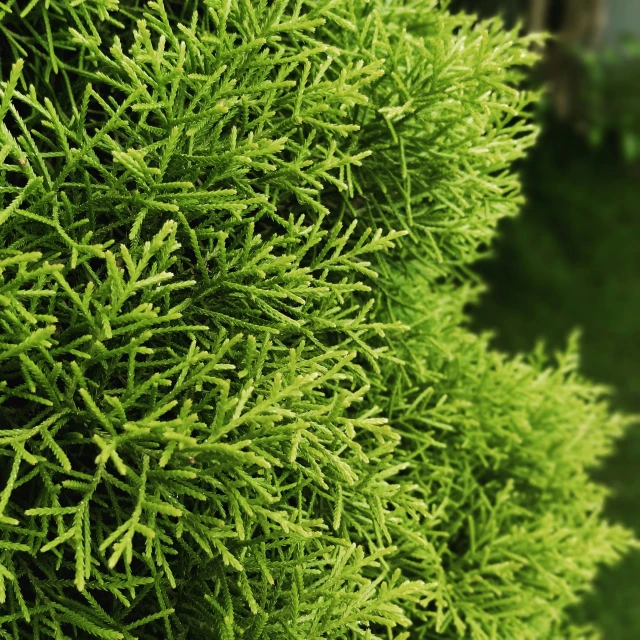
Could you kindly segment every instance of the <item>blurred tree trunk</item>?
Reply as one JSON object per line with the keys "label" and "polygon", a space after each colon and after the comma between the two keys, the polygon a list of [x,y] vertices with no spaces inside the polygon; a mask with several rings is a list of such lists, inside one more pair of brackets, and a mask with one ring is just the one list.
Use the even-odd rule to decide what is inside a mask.
{"label": "blurred tree trunk", "polygon": [[602,34],[605,24],[608,4],[607,0],[545,0],[529,0],[528,19],[527,23],[529,31],[535,33],[547,30],[555,31],[550,23],[551,16],[553,11],[559,11],[562,16],[562,22],[558,35],[563,42],[588,46],[597,46]]}
{"label": "blurred tree trunk", "polygon": [[581,44],[588,47],[594,47],[598,45],[604,30],[607,4],[606,0],[566,0],[565,24],[560,36],[565,43],[572,44]]}
{"label": "blurred tree trunk", "polygon": [[554,0],[554,4],[546,0],[530,0],[528,28],[532,33],[552,29],[550,10],[560,11],[561,22],[557,27],[555,40],[549,43],[546,59],[552,97],[557,115],[564,120],[574,115],[576,106],[574,99],[578,92],[578,86],[581,81],[581,76],[574,53],[576,47],[591,49],[596,48],[600,42],[606,23],[608,0]]}
{"label": "blurred tree trunk", "polygon": [[529,11],[529,16],[527,24],[529,32],[534,33],[540,33],[546,29],[547,22],[547,18],[549,11],[549,0],[531,0]]}

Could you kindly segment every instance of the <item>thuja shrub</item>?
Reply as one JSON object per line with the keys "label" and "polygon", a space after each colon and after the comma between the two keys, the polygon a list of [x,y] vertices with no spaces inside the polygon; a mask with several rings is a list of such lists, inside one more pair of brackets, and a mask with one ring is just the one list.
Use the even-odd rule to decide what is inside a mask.
{"label": "thuja shrub", "polygon": [[463,309],[477,291],[466,267],[490,240],[498,219],[516,213],[522,199],[511,167],[537,136],[527,113],[536,96],[517,89],[522,75],[535,59],[528,42],[495,21],[478,22],[433,0],[323,0],[134,2],[5,2],[1,15],[0,190],[0,636],[7,638],[202,639],[579,638],[591,632],[571,627],[562,611],[587,587],[598,563],[613,561],[631,542],[625,530],[607,525],[600,516],[604,492],[586,475],[626,424],[610,414],[601,393],[577,373],[575,347],[552,364],[539,352],[527,358],[507,359],[465,328]]}

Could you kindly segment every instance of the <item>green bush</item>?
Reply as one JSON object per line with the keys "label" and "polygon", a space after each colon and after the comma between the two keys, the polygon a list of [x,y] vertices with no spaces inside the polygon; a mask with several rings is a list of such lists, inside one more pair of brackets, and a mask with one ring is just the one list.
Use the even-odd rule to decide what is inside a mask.
{"label": "green bush", "polygon": [[422,638],[579,638],[589,632],[569,627],[562,610],[587,588],[598,563],[613,561],[631,542],[628,534],[599,517],[605,491],[589,481],[586,470],[608,452],[626,420],[610,415],[601,391],[578,376],[573,348],[552,367],[538,351],[529,358],[508,359],[464,327],[463,307],[477,294],[466,267],[492,238],[498,219],[516,212],[521,202],[518,180],[509,170],[537,135],[526,114],[535,97],[517,89],[522,73],[535,59],[526,42],[496,22],[451,15],[435,0],[357,0],[126,2],[5,3],[0,24],[3,79],[0,108],[0,302],[2,381],[0,385],[0,634],[7,638],[203,639]]}

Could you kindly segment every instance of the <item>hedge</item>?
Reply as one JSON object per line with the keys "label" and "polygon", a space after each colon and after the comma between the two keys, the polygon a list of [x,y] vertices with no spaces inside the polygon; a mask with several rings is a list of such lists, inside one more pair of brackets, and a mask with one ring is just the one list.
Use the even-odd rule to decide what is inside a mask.
{"label": "hedge", "polygon": [[587,589],[599,562],[613,562],[632,542],[629,533],[601,518],[605,490],[590,481],[587,470],[608,452],[628,420],[610,413],[602,392],[578,374],[575,345],[551,363],[540,351],[514,359],[500,354],[466,327],[464,308],[479,292],[467,266],[488,246],[499,219],[516,213],[523,199],[512,167],[538,135],[529,115],[537,96],[518,87],[535,56],[528,40],[492,21],[448,13],[446,3],[433,0],[238,0],[9,2],[0,9],[1,84],[0,121],[0,491],[0,635],[5,638],[202,639],[206,640],[470,638],[474,640],[587,637],[565,620],[564,608]]}

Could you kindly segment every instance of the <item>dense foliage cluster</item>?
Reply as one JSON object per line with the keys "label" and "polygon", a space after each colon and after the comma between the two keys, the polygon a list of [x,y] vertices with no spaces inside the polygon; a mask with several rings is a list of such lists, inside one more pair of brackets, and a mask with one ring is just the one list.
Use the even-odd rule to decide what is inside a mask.
{"label": "dense foliage cluster", "polygon": [[584,632],[567,627],[562,610],[588,585],[598,562],[613,560],[629,541],[626,533],[601,521],[603,490],[589,481],[586,469],[606,453],[625,421],[609,414],[600,392],[577,375],[574,349],[551,367],[541,354],[509,360],[463,327],[463,308],[476,293],[466,267],[492,237],[496,223],[520,206],[519,182],[509,169],[537,135],[526,114],[536,96],[517,90],[520,74],[535,60],[526,43],[496,21],[478,23],[434,0],[170,0],[6,2],[0,9],[1,87],[0,98],[0,635],[5,638],[222,639],[578,638]]}

